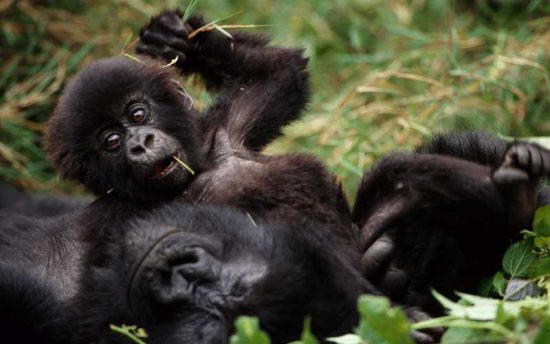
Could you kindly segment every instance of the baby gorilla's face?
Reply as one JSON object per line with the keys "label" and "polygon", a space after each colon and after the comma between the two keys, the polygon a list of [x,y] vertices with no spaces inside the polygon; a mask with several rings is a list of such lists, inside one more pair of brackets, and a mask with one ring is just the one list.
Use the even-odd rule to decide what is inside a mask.
{"label": "baby gorilla's face", "polygon": [[172,204],[128,225],[120,230],[118,236],[105,238],[92,255],[97,259],[85,273],[87,282],[81,297],[84,301],[82,315],[86,333],[80,334],[85,341],[120,342],[121,337],[109,331],[109,324],[131,324],[143,327],[149,334],[147,343],[225,343],[233,330],[233,322],[240,313],[259,316],[262,326],[271,334],[273,342],[286,342],[299,337],[304,318],[311,315],[314,329],[323,334],[332,335],[351,329],[355,322],[355,300],[360,292],[360,283],[344,262],[338,260],[326,245],[299,237],[296,233],[303,228],[287,228],[256,225],[244,214],[225,208],[206,208]]}
{"label": "baby gorilla's face", "polygon": [[99,195],[112,189],[118,196],[142,200],[155,200],[179,192],[200,168],[197,128],[188,97],[181,93],[169,70],[150,61],[140,63],[124,58],[113,58],[98,61],[77,75],[65,91],[51,119],[46,142],[46,147],[53,162],[64,176],[80,181]]}

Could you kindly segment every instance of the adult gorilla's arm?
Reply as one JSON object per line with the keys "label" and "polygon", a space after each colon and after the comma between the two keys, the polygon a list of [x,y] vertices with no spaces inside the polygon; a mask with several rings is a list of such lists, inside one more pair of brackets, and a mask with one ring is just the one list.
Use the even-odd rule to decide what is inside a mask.
{"label": "adult gorilla's arm", "polygon": [[3,261],[0,265],[0,331],[2,338],[13,342],[33,344],[46,343],[70,343],[70,336],[73,332],[75,324],[71,322],[71,311],[58,297],[54,287],[44,277],[34,273],[27,268],[19,265],[15,262],[9,263]]}
{"label": "adult gorilla's arm", "polygon": [[0,211],[11,214],[15,213],[20,214],[39,216],[54,216],[68,213],[74,210],[83,208],[91,202],[90,198],[85,196],[71,197],[61,194],[33,193],[29,193],[14,187],[5,182],[0,181]]}
{"label": "adult gorilla's arm", "polygon": [[[509,158],[513,158],[510,162],[517,159],[522,165],[532,164],[535,172],[549,168],[550,162],[547,156],[531,155],[532,150],[528,149],[529,145],[517,145],[513,142],[508,144],[502,140],[487,132],[481,131],[463,131],[436,135],[433,139],[418,147],[416,151],[421,153],[447,155],[485,165],[495,168],[500,166],[502,160],[508,149],[515,145],[516,152]],[[550,187],[539,187],[538,198],[538,205],[543,205],[550,204]]]}
{"label": "adult gorilla's arm", "polygon": [[[463,140],[466,136],[447,147],[445,151],[458,152],[462,159],[458,159],[447,154],[412,154],[387,157],[364,177],[354,206],[353,219],[361,228],[364,254],[362,263],[365,275],[385,292],[402,302],[427,306],[435,306],[428,289],[435,288],[449,295],[455,290],[472,291],[480,280],[498,268],[502,254],[511,241],[517,238],[520,230],[529,226],[536,206],[537,186],[541,178],[550,173],[550,153],[539,146],[516,142],[505,150],[497,165],[489,165],[489,155],[481,155],[467,148],[480,143]],[[475,153],[479,159],[485,159],[486,164],[475,163],[466,157]]]}

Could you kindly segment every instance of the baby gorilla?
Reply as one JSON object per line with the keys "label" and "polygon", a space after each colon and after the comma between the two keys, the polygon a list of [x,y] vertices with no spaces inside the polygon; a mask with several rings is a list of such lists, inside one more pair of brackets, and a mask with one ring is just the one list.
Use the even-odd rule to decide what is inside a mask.
{"label": "baby gorilla", "polygon": [[[141,63],[123,57],[100,60],[80,73],[66,89],[50,121],[46,142],[46,148],[53,163],[63,176],[78,180],[101,196],[112,189],[109,199],[153,205],[178,196],[192,203],[221,204],[236,206],[255,217],[280,222],[294,222],[305,216],[335,227],[342,238],[353,237],[349,206],[336,180],[319,161],[308,155],[267,156],[258,152],[281,133],[281,128],[298,117],[309,98],[307,63],[300,50],[267,46],[267,40],[237,32],[231,39],[216,31],[202,32],[190,39],[189,32],[204,25],[204,21],[196,16],[184,24],[179,13],[167,12],[155,18],[143,32],[138,52],[169,58],[179,57],[176,64],[184,73],[199,73],[210,89],[218,92],[217,100],[203,113],[194,110],[190,99],[174,81],[173,69],[146,59]],[[185,163],[189,168],[182,167],[179,162]]]}

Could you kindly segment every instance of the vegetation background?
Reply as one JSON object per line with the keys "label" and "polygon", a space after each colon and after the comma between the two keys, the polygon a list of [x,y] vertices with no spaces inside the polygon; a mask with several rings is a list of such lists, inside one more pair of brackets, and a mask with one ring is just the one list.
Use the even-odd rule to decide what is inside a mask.
{"label": "vegetation background", "polygon": [[[343,181],[347,192],[351,197],[363,171],[378,158],[395,149],[410,149],[435,132],[466,128],[486,129],[505,136],[537,136],[550,134],[550,3],[546,0],[348,0],[337,1],[316,0],[198,0],[196,9],[212,20],[232,15],[219,24],[253,24],[248,30],[270,33],[276,44],[304,47],[310,57],[314,97],[303,119],[287,128],[285,136],[269,147],[270,152],[305,151],[318,154]],[[129,52],[139,29],[153,15],[166,8],[187,8],[188,0],[149,1],[145,0],[108,0],[104,1],[68,0],[0,0],[0,178],[31,189],[75,191],[75,185],[60,182],[44,155],[40,144],[46,121],[67,80],[76,72],[94,59]],[[206,106],[209,96],[191,80],[187,83],[200,106]]]}
{"label": "vegetation background", "polygon": [[[248,30],[270,33],[275,44],[304,47],[310,60],[314,97],[303,119],[287,128],[286,135],[267,148],[274,153],[301,151],[317,154],[342,180],[348,195],[352,197],[363,171],[379,158],[393,150],[408,150],[438,132],[459,129],[486,129],[504,137],[542,137],[550,145],[550,0],[536,0],[197,0],[197,9],[213,21],[228,16],[220,25],[251,25]],[[67,80],[85,65],[98,58],[131,52],[139,29],[154,15],[167,8],[187,8],[188,0],[155,1],[151,0],[0,0],[0,179],[34,190],[64,192],[83,192],[77,185],[59,180],[44,154],[41,143],[47,120]],[[504,257],[502,270],[486,281],[479,294],[501,298],[505,301],[464,295],[461,304],[440,300],[449,310],[449,316],[412,326],[417,329],[441,326],[451,326],[442,343],[550,343],[550,207],[539,209],[532,232],[525,233],[525,239],[511,247]],[[339,338],[337,343],[408,343],[410,326],[398,309],[390,310],[388,300],[365,297],[358,303],[362,318],[356,333]],[[270,343],[254,318],[240,318],[232,343]],[[210,98],[196,80],[185,81],[198,106],[206,107]],[[546,291],[546,296],[522,301],[510,301],[533,293],[533,289]],[[318,343],[308,331],[307,321],[302,344]]]}

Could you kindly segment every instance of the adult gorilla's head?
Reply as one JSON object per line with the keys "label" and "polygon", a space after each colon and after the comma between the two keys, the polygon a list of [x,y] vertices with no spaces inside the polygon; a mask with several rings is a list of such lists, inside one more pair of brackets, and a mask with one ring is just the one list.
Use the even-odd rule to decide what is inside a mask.
{"label": "adult gorilla's head", "polygon": [[357,296],[368,288],[346,259],[340,256],[329,232],[310,222],[298,224],[293,228],[275,227],[254,223],[246,215],[227,208],[209,208],[172,204],[130,223],[113,234],[101,239],[88,258],[88,268],[83,275],[80,310],[81,324],[79,337],[85,342],[121,342],[121,336],[109,331],[109,324],[132,324],[145,328],[149,335],[147,343],[226,343],[236,317],[242,314],[256,315],[275,343],[286,342],[299,337],[304,318],[311,315],[313,330],[323,337],[348,332],[356,322],[355,304]]}

